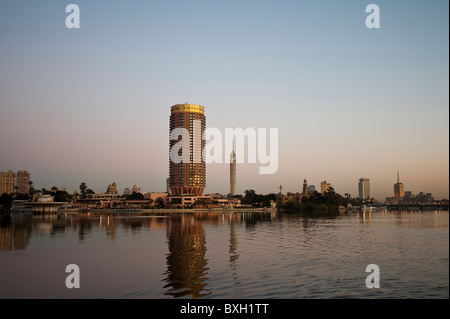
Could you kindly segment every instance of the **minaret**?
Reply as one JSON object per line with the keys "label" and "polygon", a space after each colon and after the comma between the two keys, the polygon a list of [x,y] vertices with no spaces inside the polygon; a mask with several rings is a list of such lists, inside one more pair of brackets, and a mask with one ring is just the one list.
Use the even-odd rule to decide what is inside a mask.
{"label": "minaret", "polygon": [[302,194],[306,196],[308,195],[308,186],[307,181],[308,180],[304,179],[303,188],[303,190]]}
{"label": "minaret", "polygon": [[231,154],[230,167],[230,196],[232,196],[236,195],[236,159],[235,146],[235,142],[234,140],[233,146],[233,150]]}

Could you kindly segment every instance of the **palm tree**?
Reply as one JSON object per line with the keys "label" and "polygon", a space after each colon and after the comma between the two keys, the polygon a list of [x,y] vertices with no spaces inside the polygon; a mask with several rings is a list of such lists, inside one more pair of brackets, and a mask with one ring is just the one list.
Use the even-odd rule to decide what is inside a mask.
{"label": "palm tree", "polygon": [[88,187],[87,186],[85,182],[82,182],[80,185],[80,187],[81,197],[84,198],[86,197],[86,191]]}
{"label": "palm tree", "polygon": [[33,186],[33,182],[30,180],[28,184],[29,184],[29,196],[31,199],[32,201],[34,196],[35,190]]}

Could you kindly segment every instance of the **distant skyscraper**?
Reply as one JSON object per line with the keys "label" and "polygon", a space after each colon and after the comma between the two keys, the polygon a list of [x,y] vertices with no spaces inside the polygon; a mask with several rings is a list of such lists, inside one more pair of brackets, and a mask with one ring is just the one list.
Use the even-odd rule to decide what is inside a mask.
{"label": "distant skyscraper", "polygon": [[233,150],[231,154],[230,169],[230,195],[232,196],[236,195],[236,160],[235,145],[233,145]]}
{"label": "distant skyscraper", "polygon": [[17,193],[20,194],[28,194],[29,192],[30,186],[29,181],[30,183],[30,173],[29,173],[25,170],[21,170],[17,172],[16,179]]}
{"label": "distant skyscraper", "polygon": [[316,190],[314,185],[309,185],[308,188],[308,192],[311,194],[313,194]]}
{"label": "distant skyscraper", "polygon": [[15,191],[15,179],[16,175],[13,171],[9,170],[7,171],[9,172],[1,172],[0,175],[0,195],[4,193],[9,194],[13,194]]}
{"label": "distant skyscraper", "polygon": [[361,178],[360,180],[359,178],[358,188],[359,194],[359,198],[364,200],[365,199],[370,198],[370,179],[366,178]]}
{"label": "distant skyscraper", "polygon": [[399,180],[399,173],[397,170],[397,183],[394,184],[394,197],[397,198],[403,198],[405,194],[404,191],[404,186]]}
{"label": "distant skyscraper", "polygon": [[[184,128],[189,134],[189,143],[187,146],[184,138],[185,148],[189,148],[189,161],[176,163],[170,157],[169,162],[169,182],[170,190],[172,195],[187,195],[202,196],[206,185],[206,168],[203,153],[205,144],[204,135],[206,120],[204,113],[204,107],[199,105],[189,104],[178,104],[171,107],[170,126],[170,132],[174,132],[176,128]],[[179,137],[178,139],[169,141],[171,151],[175,145],[180,142],[183,137]],[[187,149],[182,150],[187,153]],[[186,154],[177,154],[181,156]]]}

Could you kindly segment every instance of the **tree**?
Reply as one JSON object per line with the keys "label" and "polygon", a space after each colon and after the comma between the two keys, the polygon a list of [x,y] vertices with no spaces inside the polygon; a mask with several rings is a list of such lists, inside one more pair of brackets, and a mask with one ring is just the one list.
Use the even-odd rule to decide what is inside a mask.
{"label": "tree", "polygon": [[45,189],[47,188],[42,188],[42,194],[45,195],[52,195],[53,192],[50,190]]}
{"label": "tree", "polygon": [[69,197],[69,194],[65,191],[61,191],[59,190],[55,192],[54,201],[57,202],[67,202]]}
{"label": "tree", "polygon": [[140,193],[133,192],[132,194],[127,196],[126,199],[127,200],[144,200],[144,195]]}
{"label": "tree", "polygon": [[0,205],[3,206],[4,209],[8,209],[11,208],[12,203],[13,199],[11,195],[4,193],[0,196]]}
{"label": "tree", "polygon": [[32,200],[33,199],[35,192],[35,190],[33,186],[33,183],[30,179],[29,184],[29,196]]}
{"label": "tree", "polygon": [[271,194],[263,195],[257,195],[260,196],[260,200],[257,201],[262,202],[263,206],[267,207],[271,206],[271,202],[276,202],[276,194],[274,193],[269,193]]}
{"label": "tree", "polygon": [[155,201],[155,206],[159,208],[164,208],[164,200],[160,197],[158,197]]}
{"label": "tree", "polygon": [[303,197],[300,203],[293,202],[287,203],[282,207],[289,211],[314,212],[327,212],[332,213],[337,211],[341,206],[345,206],[352,201],[350,194],[345,194],[345,197],[341,196],[340,194],[336,193],[334,189],[331,188],[323,194],[316,191],[307,197]]}
{"label": "tree", "polygon": [[251,204],[255,202],[257,196],[254,190],[253,189],[251,190],[245,190],[245,194],[242,200],[242,203],[245,204]]}
{"label": "tree", "polygon": [[82,182],[79,187],[80,188],[81,196],[82,198],[86,198],[86,191],[88,187],[87,186],[85,182]]}
{"label": "tree", "polygon": [[15,199],[18,200],[29,200],[30,198],[28,194],[17,194]]}

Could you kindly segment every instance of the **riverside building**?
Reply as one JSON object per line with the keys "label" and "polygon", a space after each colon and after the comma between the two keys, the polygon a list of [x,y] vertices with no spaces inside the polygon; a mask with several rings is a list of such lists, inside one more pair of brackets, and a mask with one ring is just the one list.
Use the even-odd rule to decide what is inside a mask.
{"label": "riverside building", "polygon": [[[206,167],[203,152],[205,145],[204,134],[206,123],[206,119],[203,105],[187,104],[178,104],[171,107],[170,124],[170,130],[172,138],[169,139],[170,151],[178,143],[184,141],[183,152],[188,152],[189,160],[176,163],[169,155],[169,189],[172,196],[190,195],[191,196],[202,196],[206,185]],[[174,140],[172,133],[176,128],[184,128],[189,134],[189,138],[177,134]]]}

